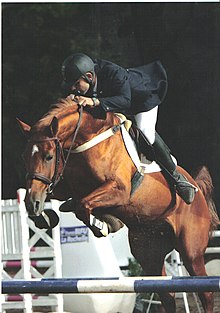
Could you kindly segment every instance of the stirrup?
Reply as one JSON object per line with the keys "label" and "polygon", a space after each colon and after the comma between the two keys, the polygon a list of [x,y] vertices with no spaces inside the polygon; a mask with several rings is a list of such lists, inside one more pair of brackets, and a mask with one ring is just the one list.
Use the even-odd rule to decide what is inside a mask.
{"label": "stirrup", "polygon": [[175,184],[176,190],[176,191],[181,198],[183,199],[186,204],[190,204],[193,202],[195,195],[198,190],[198,188],[188,181],[186,177],[183,175],[179,173],[179,177]]}

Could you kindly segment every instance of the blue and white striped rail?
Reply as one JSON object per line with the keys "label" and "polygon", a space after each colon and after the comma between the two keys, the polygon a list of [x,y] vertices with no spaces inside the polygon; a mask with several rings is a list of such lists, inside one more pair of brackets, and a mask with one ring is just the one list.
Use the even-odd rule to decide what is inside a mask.
{"label": "blue and white striped rail", "polygon": [[220,291],[220,276],[201,277],[173,277],[169,276],[165,277],[158,276],[156,277],[129,277],[107,278],[84,278],[74,279],[70,278],[66,279],[44,279],[22,280],[14,280],[2,281],[2,293],[7,294],[18,294],[35,293],[40,294],[51,293],[61,293],[65,294],[72,293],[129,293],[152,292],[191,292]]}

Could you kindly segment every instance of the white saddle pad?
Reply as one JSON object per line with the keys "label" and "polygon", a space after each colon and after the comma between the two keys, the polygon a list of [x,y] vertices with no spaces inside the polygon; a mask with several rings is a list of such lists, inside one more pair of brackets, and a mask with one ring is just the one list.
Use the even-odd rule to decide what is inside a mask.
{"label": "white saddle pad", "polygon": [[[146,162],[144,159],[144,163],[142,163],[137,152],[136,146],[134,141],[124,126],[122,124],[121,131],[125,146],[129,155],[132,160],[138,171],[146,173],[152,173],[161,171],[161,169],[159,165],[154,161],[152,161],[152,162],[146,159]],[[177,163],[176,159],[172,156],[174,163],[177,164]]]}

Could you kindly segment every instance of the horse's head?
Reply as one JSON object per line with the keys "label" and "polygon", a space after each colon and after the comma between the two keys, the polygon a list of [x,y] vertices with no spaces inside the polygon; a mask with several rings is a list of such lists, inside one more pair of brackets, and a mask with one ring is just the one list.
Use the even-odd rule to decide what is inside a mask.
{"label": "horse's head", "polygon": [[[52,106],[51,110],[32,127],[19,120],[17,120],[22,131],[28,139],[27,145],[24,154],[24,159],[27,172],[27,181],[25,203],[29,215],[40,215],[43,210],[46,197],[58,182],[64,170],[63,163],[63,149],[71,149],[84,143],[93,137],[101,129],[106,130],[102,127],[107,127],[112,124],[112,120],[107,122],[102,118],[98,118],[88,110],[84,110],[84,114],[82,116],[82,107],[79,107],[70,96],[65,99],[61,99],[61,102]],[[69,154],[68,152],[65,162],[66,165]]]}
{"label": "horse's head", "polygon": [[49,126],[42,127],[39,129],[32,127],[17,119],[18,122],[23,132],[28,138],[27,146],[23,155],[27,172],[27,181],[25,203],[29,215],[39,215],[43,212],[44,203],[48,193],[55,183],[59,176],[62,166],[62,156],[60,142],[57,136],[58,122],[56,117],[54,117]]}

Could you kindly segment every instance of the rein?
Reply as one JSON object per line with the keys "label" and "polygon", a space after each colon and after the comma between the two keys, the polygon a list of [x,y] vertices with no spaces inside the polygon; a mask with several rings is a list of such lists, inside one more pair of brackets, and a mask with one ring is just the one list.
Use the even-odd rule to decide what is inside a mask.
{"label": "rein", "polygon": [[79,111],[79,119],[77,123],[77,124],[74,134],[70,147],[69,147],[66,159],[64,160],[64,164],[61,174],[63,178],[63,173],[64,171],[68,160],[73,146],[77,135],[81,124],[83,113],[83,106],[80,106]]}
{"label": "rein", "polygon": [[[27,173],[26,179],[34,179],[38,180],[49,186],[46,190],[47,194],[52,194],[54,189],[61,179],[63,179],[63,174],[67,164],[69,158],[71,153],[78,153],[86,150],[90,148],[113,135],[119,130],[124,122],[120,123],[119,125],[115,125],[103,133],[99,134],[90,141],[80,146],[73,150],[72,149],[81,124],[83,112],[83,106],[80,106],[79,111],[79,119],[76,126],[70,147],[69,146],[68,152],[66,158],[64,156],[62,147],[60,142],[58,138],[56,137],[34,141],[29,142],[35,143],[39,143],[49,141],[54,141],[56,145],[56,161],[54,175],[51,179],[40,173],[35,172],[33,173]],[[60,162],[61,160],[63,164],[62,169],[59,174]]]}

